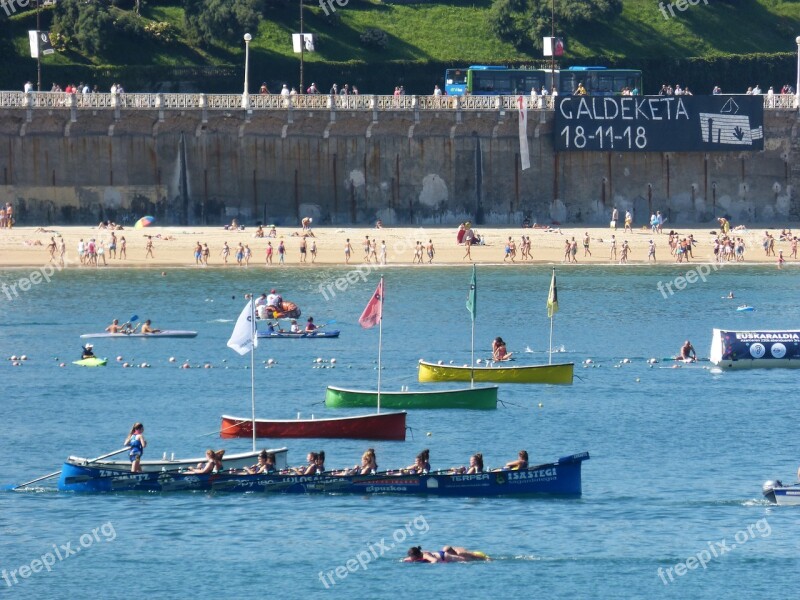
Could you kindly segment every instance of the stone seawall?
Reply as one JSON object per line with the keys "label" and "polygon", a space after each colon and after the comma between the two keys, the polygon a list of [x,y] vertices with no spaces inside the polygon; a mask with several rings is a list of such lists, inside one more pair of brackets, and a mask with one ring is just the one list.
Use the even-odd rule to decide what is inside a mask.
{"label": "stone seawall", "polygon": [[800,220],[800,201],[796,190],[800,173],[800,122],[797,111],[765,111],[765,149],[760,152],[690,153],[554,153],[552,111],[531,111],[528,129],[531,169],[520,171],[517,114],[512,111],[289,111],[285,110],[243,111],[96,109],[89,110],[0,108],[0,202],[14,202],[19,224],[87,224],[109,219],[127,223],[149,213],[162,224],[222,224],[236,217],[243,223],[295,224],[301,216],[311,216],[321,224],[369,223],[380,217],[385,224],[450,225],[466,219],[481,224],[516,224],[528,215],[538,223],[607,223],[612,206],[632,210],[638,225],[648,220],[651,212],[661,209],[670,224],[711,222],[715,216],[729,215],[736,222],[780,224]]}

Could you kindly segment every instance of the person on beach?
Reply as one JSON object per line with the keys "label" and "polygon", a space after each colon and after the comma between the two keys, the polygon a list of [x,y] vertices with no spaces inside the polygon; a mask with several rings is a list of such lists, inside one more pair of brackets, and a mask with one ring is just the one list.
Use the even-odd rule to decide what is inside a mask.
{"label": "person on beach", "polygon": [[648,262],[652,259],[655,263],[656,259],[656,247],[652,239],[649,242],[648,258]]}
{"label": "person on beach", "polygon": [[370,243],[369,236],[365,236],[365,239],[363,243],[364,255],[364,262],[369,264],[370,260]]}
{"label": "person on beach", "polygon": [[242,266],[244,255],[244,250],[243,245],[240,241],[239,243],[236,251],[235,258],[238,266]]}
{"label": "person on beach", "polygon": [[50,239],[50,243],[48,244],[47,248],[50,254],[50,262],[55,262],[55,256],[57,249],[57,243],[56,245],[55,237],[51,237]]}
{"label": "person on beach", "polygon": [[249,263],[252,255],[252,252],[248,244],[244,244],[244,261],[245,267],[249,267]]}
{"label": "person on beach", "polygon": [[317,252],[316,240],[312,240],[311,245],[309,251],[311,255],[311,260],[312,264],[315,263]]}
{"label": "person on beach", "polygon": [[299,250],[300,254],[300,262],[305,264],[307,255],[307,241],[305,236],[303,236],[300,242]]}
{"label": "person on beach", "polygon": [[570,253],[572,262],[576,263],[577,265],[577,248],[578,250],[577,242],[573,236],[570,243]]}
{"label": "person on beach", "polygon": [[464,239],[464,243],[466,250],[466,252],[462,260],[468,258],[472,261],[471,252],[472,239],[473,239],[471,235],[467,236],[465,235]]}
{"label": "person on beach", "polygon": [[588,232],[585,232],[585,235],[583,241],[584,255],[582,256],[586,257],[588,255],[590,258],[592,255],[590,249],[589,251],[590,241],[590,236]]}
{"label": "person on beach", "polygon": [[497,362],[510,360],[513,354],[508,352],[507,350],[505,341],[499,336],[492,342],[492,354],[493,360]]}
{"label": "person on beach", "polygon": [[627,240],[624,240],[622,246],[621,253],[620,264],[627,264],[628,260],[628,256],[630,249]]}
{"label": "person on beach", "polygon": [[196,244],[194,252],[195,262],[196,260],[196,265],[202,265],[202,244],[198,241]]}
{"label": "person on beach", "polygon": [[432,239],[429,239],[429,241],[426,247],[426,250],[429,264],[431,264],[435,254],[434,243],[433,245]]}
{"label": "person on beach", "polygon": [[384,265],[386,264],[387,256],[387,249],[385,240],[381,240],[381,246],[379,259],[379,263]]}
{"label": "person on beach", "polygon": [[610,226],[615,232],[617,229],[617,224],[619,217],[619,213],[617,207],[615,206],[612,211],[610,225]]}
{"label": "person on beach", "polygon": [[145,259],[149,257],[154,258],[152,236],[147,235],[149,236],[146,236],[148,240],[146,244],[146,252]]}
{"label": "person on beach", "polygon": [[228,258],[230,253],[230,248],[227,242],[228,241],[225,241],[222,248],[221,255],[223,259],[223,263],[227,266],[228,262]]}
{"label": "person on beach", "polygon": [[796,236],[792,238],[791,243],[790,249],[791,249],[790,257],[793,258],[797,259],[797,253],[798,239]]}
{"label": "person on beach", "polygon": [[208,263],[210,255],[210,250],[207,243],[204,243],[202,249],[202,265],[206,267],[208,266]]}
{"label": "person on beach", "polygon": [[681,348],[679,354],[675,359],[676,360],[695,362],[697,358],[695,350],[689,340],[686,340],[684,344]]}
{"label": "person on beach", "polygon": [[110,241],[108,249],[109,251],[109,258],[116,258],[117,240],[115,232],[111,230],[110,237]]}
{"label": "person on beach", "polygon": [[273,262],[273,247],[270,240],[268,242],[266,250],[266,264],[272,264]]}
{"label": "person on beach", "polygon": [[345,260],[346,264],[349,264],[350,259],[352,251],[352,248],[349,237],[346,240],[345,248],[344,246]]}
{"label": "person on beach", "polygon": [[120,236],[120,246],[119,259],[122,260],[123,258],[127,259],[127,254],[126,250],[127,244],[126,240],[124,236]]}
{"label": "person on beach", "polygon": [[783,250],[779,250],[779,253],[777,259],[777,267],[778,269],[782,269],[782,265],[786,262],[785,261],[783,254]]}
{"label": "person on beach", "polygon": [[143,452],[146,447],[147,443],[143,435],[144,425],[138,421],[132,427],[124,443],[124,446],[130,446],[129,457],[131,464],[131,473],[137,473],[142,471],[140,462]]}
{"label": "person on beach", "polygon": [[59,263],[62,268],[65,264],[66,243],[63,237],[60,238],[59,257]]}
{"label": "person on beach", "polygon": [[610,260],[617,260],[617,242],[615,238],[615,235],[612,235],[611,239],[611,243],[610,254],[611,252]]}
{"label": "person on beach", "polygon": [[563,262],[567,262],[567,263],[571,262],[570,255],[571,247],[571,243],[569,240],[565,240],[564,253],[564,257],[562,261]]}
{"label": "person on beach", "polygon": [[79,257],[80,263],[83,264],[85,263],[85,244],[82,238],[78,242],[77,246],[77,250]]}
{"label": "person on beach", "polygon": [[284,264],[285,260],[286,248],[283,240],[281,239],[278,246],[279,264]]}
{"label": "person on beach", "polygon": [[632,234],[632,215],[630,211],[626,211],[625,217],[624,232],[628,232],[629,230]]}

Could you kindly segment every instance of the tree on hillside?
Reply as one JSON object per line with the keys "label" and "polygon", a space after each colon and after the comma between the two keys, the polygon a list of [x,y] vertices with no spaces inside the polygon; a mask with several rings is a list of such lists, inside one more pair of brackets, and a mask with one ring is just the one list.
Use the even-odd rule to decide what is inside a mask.
{"label": "tree on hillside", "polygon": [[113,35],[113,21],[104,2],[86,2],[82,0],[59,0],[56,7],[51,30],[62,36],[67,42],[67,48],[77,49],[88,55],[95,56],[103,54],[109,46]]}
{"label": "tree on hillside", "polygon": [[241,40],[244,33],[248,31],[255,32],[258,25],[263,8],[264,0],[184,0],[186,26],[190,39],[200,45],[207,45],[213,38],[232,42]]}
{"label": "tree on hillside", "polygon": [[[553,0],[493,0],[490,16],[491,27],[498,37],[513,44],[516,48],[541,50],[543,37],[550,35],[553,9]],[[622,13],[622,0],[554,0],[556,27],[557,33],[568,33],[574,31],[576,27],[598,19],[607,19]]]}

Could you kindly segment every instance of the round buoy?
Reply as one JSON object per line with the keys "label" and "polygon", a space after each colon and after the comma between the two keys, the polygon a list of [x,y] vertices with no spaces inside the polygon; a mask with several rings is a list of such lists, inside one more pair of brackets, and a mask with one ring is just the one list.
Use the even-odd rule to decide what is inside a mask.
{"label": "round buoy", "polygon": [[21,355],[20,360],[25,361],[26,361],[28,357],[25,355]]}
{"label": "round buoy", "polygon": [[127,362],[126,362],[125,363],[124,362],[122,366],[123,368],[127,368],[131,365]]}
{"label": "round buoy", "polygon": [[142,364],[141,362],[140,368],[145,368],[149,367],[148,363],[144,362]]}
{"label": "round buoy", "polygon": [[628,358],[624,358],[626,359],[622,359],[621,363],[624,364],[628,364],[632,361]]}
{"label": "round buoy", "polygon": [[481,358],[479,358],[476,360],[476,364],[482,364],[482,362],[483,362]]}
{"label": "round buoy", "polygon": [[57,361],[59,360],[59,357],[55,356],[57,357],[54,357],[54,360]]}
{"label": "round buoy", "polygon": [[208,363],[207,362],[204,366],[205,369],[211,369],[212,367],[212,365]]}
{"label": "round buoy", "polygon": [[184,363],[181,367],[181,368],[186,369],[192,368],[190,367],[192,366],[188,363]]}
{"label": "round buoy", "polygon": [[330,361],[331,364],[336,364],[336,358],[331,358]]}
{"label": "round buoy", "polygon": [[635,380],[638,384],[640,382],[640,378],[636,378]]}
{"label": "round buoy", "polygon": [[543,408],[543,403],[540,402],[538,405],[539,408]]}
{"label": "round buoy", "polygon": [[227,362],[227,359],[223,359],[222,361],[223,363]]}
{"label": "round buoy", "polygon": [[169,357],[168,361],[173,363],[176,362],[176,358],[173,356],[174,357]]}
{"label": "round buoy", "polygon": [[316,361],[318,364],[323,362],[323,359],[320,357],[319,356],[316,360]]}
{"label": "round buoy", "polygon": [[588,365],[593,363],[593,360],[591,359],[586,359],[583,363]]}
{"label": "round buoy", "polygon": [[427,435],[429,437],[433,436],[432,435],[432,432],[427,432],[426,436]]}
{"label": "round buoy", "polygon": [[454,361],[452,360],[451,359],[449,364],[452,364],[450,365],[454,364]]}
{"label": "round buoy", "polygon": [[116,359],[117,362],[121,362],[123,359],[124,358],[120,355],[121,356],[117,356]]}
{"label": "round buoy", "polygon": [[21,362],[17,361],[13,361],[15,362],[12,362],[12,366],[17,367],[17,366],[21,366]]}
{"label": "round buoy", "polygon": [[442,359],[441,361],[440,359],[437,363],[438,365],[442,365],[443,363]]}
{"label": "round buoy", "polygon": [[66,364],[62,362],[63,363],[58,364],[60,365],[58,366],[62,368],[66,366]]}
{"label": "round buoy", "polygon": [[648,361],[649,364],[655,364],[659,361],[655,358],[650,358]]}
{"label": "round buoy", "polygon": [[14,361],[18,360],[16,355],[12,355],[9,359],[9,360]]}
{"label": "round buoy", "polygon": [[266,364],[270,365],[274,364],[275,360],[271,358],[266,361]]}

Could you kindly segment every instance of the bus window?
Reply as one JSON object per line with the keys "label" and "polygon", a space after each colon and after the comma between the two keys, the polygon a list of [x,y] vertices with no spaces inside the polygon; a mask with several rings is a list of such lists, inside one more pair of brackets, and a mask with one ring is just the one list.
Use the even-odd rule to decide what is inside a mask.
{"label": "bus window", "polygon": [[466,70],[454,69],[447,69],[446,72],[445,81],[446,85],[461,85],[466,84],[467,77],[466,76]]}

